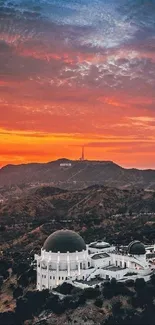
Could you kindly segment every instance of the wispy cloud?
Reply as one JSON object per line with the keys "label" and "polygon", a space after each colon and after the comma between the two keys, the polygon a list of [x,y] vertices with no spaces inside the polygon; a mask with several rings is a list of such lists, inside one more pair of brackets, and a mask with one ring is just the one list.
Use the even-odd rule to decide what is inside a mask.
{"label": "wispy cloud", "polygon": [[[67,155],[74,158],[79,156],[79,149],[76,145],[86,144],[88,157],[102,159],[109,158],[123,164],[131,163],[137,166],[141,163],[141,152],[148,152],[144,159],[147,167],[150,160],[151,166],[155,166],[154,156],[150,156],[153,149],[155,122],[155,98],[154,94],[155,76],[155,1],[141,1],[87,0],[65,0],[45,0],[31,1],[15,0],[11,1],[3,0],[0,4],[0,115],[1,164],[12,161],[14,162],[42,160],[42,153],[44,143],[44,158],[48,160],[63,155]],[[130,146],[134,149],[135,160],[131,157]],[[74,149],[69,146],[75,142]],[[27,145],[25,152],[22,145]],[[102,138],[106,139],[106,145]],[[101,137],[101,141],[96,139]]]}

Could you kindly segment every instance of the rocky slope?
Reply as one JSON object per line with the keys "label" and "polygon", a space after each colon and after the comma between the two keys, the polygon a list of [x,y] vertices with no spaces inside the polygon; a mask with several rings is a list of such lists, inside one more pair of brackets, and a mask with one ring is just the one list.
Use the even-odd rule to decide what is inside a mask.
{"label": "rocky slope", "polygon": [[17,250],[27,252],[39,250],[47,236],[52,232],[61,228],[70,228],[82,233],[82,235],[87,242],[97,239],[102,238],[112,242],[124,242],[128,243],[132,238],[139,238],[144,241],[148,241],[153,240],[155,233],[155,193],[138,189],[128,190],[123,190],[96,185],[82,190],[74,191],[70,191],[49,187],[42,187],[35,190],[31,190],[28,194],[22,196],[18,199],[12,199],[0,204],[0,222],[2,235],[0,241],[0,249],[9,252]]}

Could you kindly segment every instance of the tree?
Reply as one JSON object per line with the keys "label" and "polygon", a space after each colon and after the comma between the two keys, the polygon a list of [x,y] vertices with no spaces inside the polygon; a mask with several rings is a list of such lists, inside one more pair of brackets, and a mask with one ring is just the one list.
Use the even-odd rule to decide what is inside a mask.
{"label": "tree", "polygon": [[6,230],[6,226],[4,225],[0,225],[0,231],[3,232]]}
{"label": "tree", "polygon": [[15,311],[16,317],[19,323],[23,322],[28,319],[31,319],[33,314],[32,311],[32,306],[31,306],[26,298],[21,297],[17,299]]}
{"label": "tree", "polygon": [[134,280],[130,279],[125,282],[125,283],[127,287],[134,287]]}
{"label": "tree", "polygon": [[85,305],[86,301],[86,297],[81,294],[79,297],[78,302],[79,305]]}
{"label": "tree", "polygon": [[145,287],[146,283],[144,279],[142,278],[137,278],[135,282],[135,290],[138,291]]}
{"label": "tree", "polygon": [[19,286],[15,288],[13,292],[13,298],[16,299],[21,296],[23,295],[23,289]]}
{"label": "tree", "polygon": [[121,313],[121,310],[122,304],[120,300],[118,300],[114,302],[112,306],[112,310],[113,314],[116,314],[117,315]]}
{"label": "tree", "polygon": [[36,283],[36,270],[32,269],[34,268],[32,267],[30,268],[28,268],[30,269],[26,271],[26,275],[30,282],[32,283]]}
{"label": "tree", "polygon": [[73,285],[69,283],[65,282],[63,283],[59,286],[57,287],[56,291],[60,292],[62,294],[67,295],[71,294],[72,288],[73,290]]}
{"label": "tree", "polygon": [[23,287],[27,287],[29,282],[28,278],[26,274],[22,274],[24,275],[21,275],[17,281],[18,285],[21,285]]}
{"label": "tree", "polygon": [[14,312],[8,311],[9,312],[0,313],[0,324],[3,325],[18,325],[20,324],[17,320]]}
{"label": "tree", "polygon": [[59,298],[58,296],[51,293],[47,300],[45,305],[45,309],[49,309],[52,310],[53,306],[56,306],[54,305],[58,304]]}
{"label": "tree", "polygon": [[110,283],[112,287],[115,287],[117,283],[116,279],[114,278],[112,278]]}
{"label": "tree", "polygon": [[16,275],[19,276],[25,272],[29,267],[29,263],[25,262],[20,262],[22,263],[14,263],[13,267],[12,268],[14,274],[18,274]]}
{"label": "tree", "polygon": [[0,260],[0,275],[4,277],[4,279],[7,279],[9,277],[9,273],[8,270],[12,265],[12,263],[4,258]]}
{"label": "tree", "polygon": [[3,284],[3,276],[0,276],[0,290]]}
{"label": "tree", "polygon": [[133,213],[131,209],[129,210],[129,214],[131,217]]}
{"label": "tree", "polygon": [[152,276],[151,274],[150,281],[153,286],[155,286],[155,274],[153,274]]}
{"label": "tree", "polygon": [[100,293],[99,289],[93,288],[89,287],[91,288],[87,288],[83,290],[83,296],[87,299],[93,299],[97,297],[97,295],[98,297]]}
{"label": "tree", "polygon": [[101,308],[103,304],[103,300],[102,297],[97,297],[94,303],[97,307]]}
{"label": "tree", "polygon": [[36,313],[41,311],[41,307],[46,303],[46,299],[47,299],[49,295],[49,291],[48,290],[44,290],[42,291],[27,291],[27,292],[24,297],[21,297],[17,299],[16,304],[16,308],[15,310],[16,316],[19,322],[22,322],[28,319],[31,319]]}

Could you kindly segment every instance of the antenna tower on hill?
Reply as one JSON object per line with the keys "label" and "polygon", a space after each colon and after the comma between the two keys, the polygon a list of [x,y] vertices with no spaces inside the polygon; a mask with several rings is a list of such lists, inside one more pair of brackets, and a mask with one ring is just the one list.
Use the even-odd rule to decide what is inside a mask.
{"label": "antenna tower on hill", "polygon": [[81,161],[84,161],[85,160],[84,151],[84,146],[82,146],[82,154],[80,158]]}

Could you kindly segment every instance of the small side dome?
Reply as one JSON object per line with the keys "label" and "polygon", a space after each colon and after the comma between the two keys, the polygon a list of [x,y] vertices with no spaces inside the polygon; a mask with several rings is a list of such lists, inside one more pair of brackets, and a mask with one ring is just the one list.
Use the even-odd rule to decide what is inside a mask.
{"label": "small side dome", "polygon": [[46,240],[43,246],[43,249],[47,251],[64,253],[68,252],[72,253],[77,251],[80,252],[84,250],[86,250],[86,245],[83,239],[80,235],[73,231],[69,230],[60,230],[51,234]]}
{"label": "small side dome", "polygon": [[128,253],[131,255],[144,255],[146,252],[144,244],[139,241],[135,240],[136,241],[133,241],[129,244],[128,249]]}

